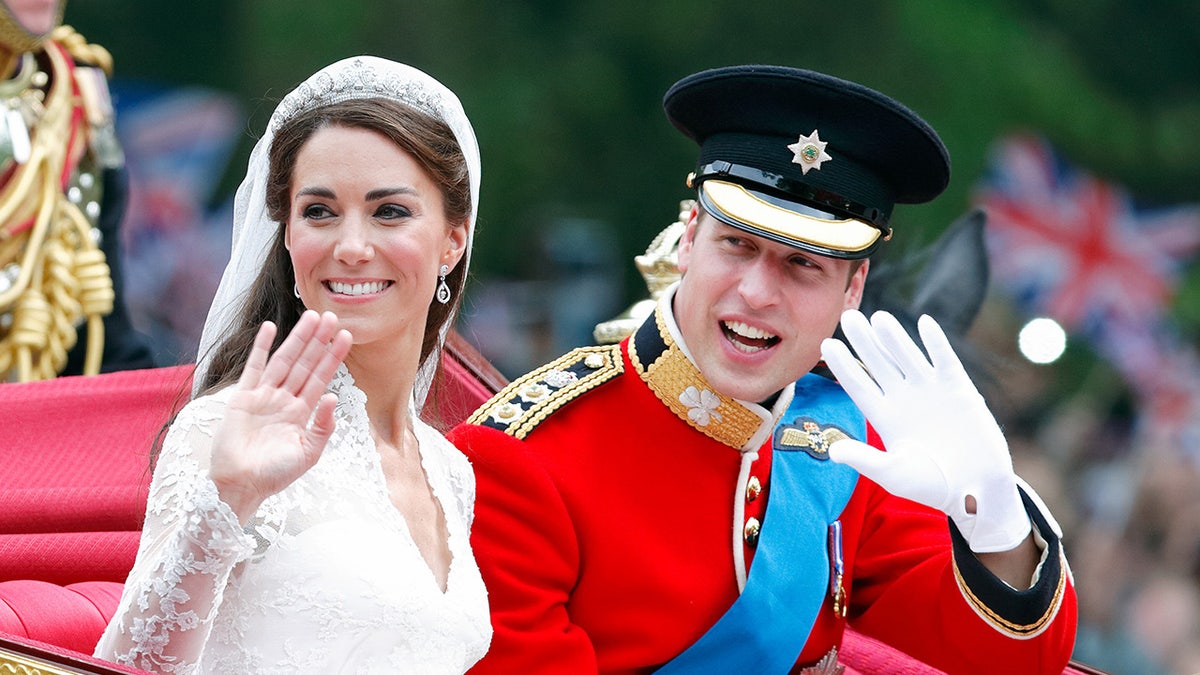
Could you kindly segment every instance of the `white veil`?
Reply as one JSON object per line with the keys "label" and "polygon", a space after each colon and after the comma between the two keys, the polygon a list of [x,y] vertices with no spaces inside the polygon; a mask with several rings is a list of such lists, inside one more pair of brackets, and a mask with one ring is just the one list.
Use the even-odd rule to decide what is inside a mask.
{"label": "white veil", "polygon": [[[299,113],[318,107],[352,99],[385,98],[408,105],[442,120],[452,130],[465,158],[469,177],[471,204],[466,251],[460,263],[465,276],[469,262],[477,211],[480,180],[480,162],[478,146],[473,130],[457,97],[441,83],[416,68],[377,57],[364,55],[338,61],[317,72],[284,97],[274,112],[263,135],[256,144],[250,156],[247,173],[235,196],[231,255],[213,300],[200,340],[193,384],[193,397],[207,375],[216,346],[228,336],[243,308],[250,287],[264,264],[271,243],[279,226],[268,218],[265,201],[269,151],[276,132],[282,124]],[[442,328],[438,348],[420,366],[413,392],[414,409],[419,411],[428,393],[436,367],[436,358],[454,319],[450,316]]]}

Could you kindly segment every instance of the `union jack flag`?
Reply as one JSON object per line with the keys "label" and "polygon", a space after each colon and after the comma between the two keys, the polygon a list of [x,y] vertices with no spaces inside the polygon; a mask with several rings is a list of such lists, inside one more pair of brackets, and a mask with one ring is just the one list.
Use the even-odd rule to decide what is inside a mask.
{"label": "union jack flag", "polygon": [[1068,329],[1088,339],[1096,353],[1114,365],[1138,397],[1143,445],[1157,447],[1169,446],[1200,463],[1200,356],[1179,338],[1167,315],[1182,264],[1200,247],[1200,208],[1194,205],[1152,210],[1137,208],[1126,191],[1067,165],[1043,139],[1016,135],[996,145],[988,175],[976,192],[976,203],[987,210],[989,256],[997,286],[1008,292],[1028,315],[1050,316]]}
{"label": "union jack flag", "polygon": [[1181,263],[1200,247],[1200,208],[1193,206],[1139,210],[1125,190],[1069,166],[1041,139],[1019,135],[1000,142],[993,153],[989,174],[977,191],[976,202],[988,211],[988,246],[997,284],[1007,289],[1030,314],[1050,316],[1067,328],[1092,333],[1111,320],[1139,324],[1160,321],[1171,300]]}

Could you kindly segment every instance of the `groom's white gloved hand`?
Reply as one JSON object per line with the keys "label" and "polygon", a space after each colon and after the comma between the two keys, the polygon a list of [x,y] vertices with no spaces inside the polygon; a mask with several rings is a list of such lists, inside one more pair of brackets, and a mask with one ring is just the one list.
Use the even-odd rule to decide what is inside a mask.
{"label": "groom's white gloved hand", "polygon": [[[920,317],[918,327],[928,360],[894,316],[877,311],[869,322],[857,309],[842,314],[842,331],[862,361],[861,365],[841,340],[827,339],[822,343],[822,355],[831,371],[882,438],[886,453],[856,440],[840,440],[830,447],[830,458],[852,467],[893,494],[933,507],[949,515],[974,551],[980,553],[1012,550],[1028,536],[1032,528],[1019,494],[1007,442],[985,402],[969,378],[939,325],[929,316]],[[967,513],[966,497],[975,497],[976,513]]]}

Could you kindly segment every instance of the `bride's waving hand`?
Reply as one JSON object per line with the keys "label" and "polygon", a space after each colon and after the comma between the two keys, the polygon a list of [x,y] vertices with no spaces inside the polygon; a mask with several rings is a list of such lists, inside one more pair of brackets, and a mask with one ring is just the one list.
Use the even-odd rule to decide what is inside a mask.
{"label": "bride's waving hand", "polygon": [[219,494],[244,524],[263,500],[285,488],[317,462],[334,429],[333,412],[337,397],[325,390],[351,347],[351,337],[348,331],[338,329],[337,317],[331,312],[320,313],[305,311],[296,326],[274,354],[267,353],[278,329],[270,322],[264,323],[258,333],[242,374],[230,399],[223,422],[214,439],[210,476],[217,487]]}

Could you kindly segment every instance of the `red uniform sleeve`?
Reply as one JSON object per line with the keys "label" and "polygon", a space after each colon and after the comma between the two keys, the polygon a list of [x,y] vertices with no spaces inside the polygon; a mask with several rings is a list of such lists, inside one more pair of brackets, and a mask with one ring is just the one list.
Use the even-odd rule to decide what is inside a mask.
{"label": "red uniform sleeve", "polygon": [[567,604],[579,573],[578,539],[563,502],[552,480],[521,442],[494,429],[464,424],[447,435],[470,459],[476,475],[477,493],[471,543],[488,592],[494,633],[488,654],[472,669],[471,673],[568,673],[597,672],[595,653],[586,632],[569,621]]}
{"label": "red uniform sleeve", "polygon": [[993,576],[974,556],[943,513],[892,495],[863,477],[860,490],[849,508],[862,510],[862,528],[853,566],[850,619],[854,629],[883,641],[949,673],[1062,673],[1073,649],[1077,620],[1076,596],[1057,535],[1029,499],[1025,504],[1035,527],[1046,542],[1046,554],[1035,586],[1018,592]]}

